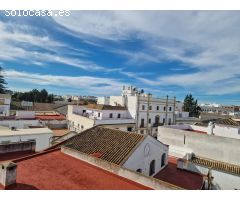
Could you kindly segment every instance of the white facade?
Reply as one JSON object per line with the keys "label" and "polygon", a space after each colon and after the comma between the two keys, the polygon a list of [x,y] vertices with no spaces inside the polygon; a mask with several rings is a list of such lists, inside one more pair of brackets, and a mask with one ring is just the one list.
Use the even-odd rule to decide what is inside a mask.
{"label": "white facade", "polygon": [[56,120],[50,119],[52,120],[39,120],[41,125],[44,126],[49,127],[51,129],[63,129],[67,128],[67,120],[58,120],[54,119]]}
{"label": "white facade", "polygon": [[29,127],[30,126],[41,126],[40,122],[38,121],[40,120],[16,120],[12,119],[14,120],[0,120],[0,126],[4,126],[10,128],[14,127],[18,129],[24,129]]}
{"label": "white facade", "polygon": [[207,134],[212,135],[219,136],[223,137],[236,139],[240,139],[240,126],[230,126],[218,124],[214,124],[210,122],[208,126],[202,126],[186,124],[176,125],[167,126],[167,127],[180,130],[188,130],[204,132]]}
{"label": "white facade", "polygon": [[115,129],[119,129],[125,131],[132,131],[134,127],[134,124],[135,120],[134,120],[126,109],[122,110],[103,110],[88,108],[86,106],[82,106],[68,105],[68,113],[67,117],[68,123],[68,128],[73,131],[80,132],[92,127],[96,125],[104,125],[107,127],[114,127]]}
{"label": "white facade", "polygon": [[[123,165],[123,167],[125,167],[130,170],[137,171],[147,176],[153,176],[165,167],[168,163],[168,146],[156,140],[152,137],[148,135],[145,139],[137,148]],[[153,165],[154,165],[154,169],[151,174],[151,170],[150,167],[152,161]]]}
{"label": "white facade", "polygon": [[110,98],[108,97],[98,97],[97,102],[97,104],[110,105]]}
{"label": "white facade", "polygon": [[34,119],[35,117],[35,111],[22,111],[18,110],[17,112],[16,110],[16,118],[23,119]]}
{"label": "white facade", "polygon": [[36,142],[36,151],[40,151],[50,147],[50,139],[53,135],[53,133],[50,129],[46,128],[34,128],[32,129],[19,129],[15,130],[5,129],[0,130],[0,143],[7,143],[5,142],[13,143],[22,142],[31,140],[35,140]]}
{"label": "white facade", "polygon": [[[171,124],[175,124],[175,103],[176,103],[175,99],[161,98],[156,98],[151,95],[146,94],[142,91],[140,92],[132,86],[123,86],[122,92],[122,96],[112,96],[108,97],[110,103],[105,105],[110,105],[114,106],[119,105],[123,106],[127,108],[131,116],[135,121],[137,132],[143,134],[150,134],[153,136],[157,136],[157,129],[158,125]],[[104,97],[100,97],[98,102],[104,103],[103,98]],[[107,102],[109,101],[104,101]]]}
{"label": "white facade", "polygon": [[[213,177],[212,184],[212,189],[215,190],[239,190],[240,188],[240,176],[222,171],[212,168],[211,169],[211,176]],[[184,162],[183,160],[179,160],[178,163],[178,168],[197,173],[205,174],[203,175],[207,176],[209,172],[210,167],[199,165],[198,164],[187,161]]]}
{"label": "white facade", "polygon": [[10,114],[10,109],[11,99],[11,95],[7,94],[0,94],[0,116],[9,116]]}

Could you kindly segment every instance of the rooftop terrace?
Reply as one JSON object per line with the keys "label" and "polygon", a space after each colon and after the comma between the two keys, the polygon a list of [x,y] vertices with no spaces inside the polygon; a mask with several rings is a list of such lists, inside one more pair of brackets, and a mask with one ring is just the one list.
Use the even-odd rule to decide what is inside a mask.
{"label": "rooftop terrace", "polygon": [[15,161],[18,165],[17,172],[17,181],[16,185],[10,187],[9,189],[19,190],[28,189],[55,190],[145,190],[150,188],[137,183],[104,170],[98,167],[92,165],[83,161],[69,156],[63,153],[59,150],[53,150],[53,151],[40,154]]}

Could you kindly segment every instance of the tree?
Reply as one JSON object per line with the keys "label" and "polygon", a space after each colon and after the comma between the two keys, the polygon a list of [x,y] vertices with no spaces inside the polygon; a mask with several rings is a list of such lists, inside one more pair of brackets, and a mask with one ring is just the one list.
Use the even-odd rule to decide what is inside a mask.
{"label": "tree", "polygon": [[48,94],[47,90],[45,89],[43,89],[40,91],[36,89],[34,89],[28,92],[14,92],[12,96],[12,100],[13,99],[16,101],[26,101],[42,103],[52,103],[54,100],[54,95],[52,94]]}
{"label": "tree", "polygon": [[0,67],[0,93],[5,93],[6,91],[5,92],[6,88],[5,85],[7,84],[4,78],[3,74],[3,70],[1,66]]}
{"label": "tree", "polygon": [[183,109],[185,112],[189,112],[189,116],[192,117],[198,117],[200,113],[201,109],[198,105],[198,103],[197,99],[195,100],[193,96],[191,95],[193,94],[187,94],[184,100],[184,104]]}
{"label": "tree", "polygon": [[39,101],[42,102],[46,102],[47,99],[48,101],[48,92],[44,89],[43,88],[40,92],[40,96]]}
{"label": "tree", "polygon": [[54,100],[54,95],[53,94],[49,94],[47,98],[47,102],[50,103],[52,103]]}

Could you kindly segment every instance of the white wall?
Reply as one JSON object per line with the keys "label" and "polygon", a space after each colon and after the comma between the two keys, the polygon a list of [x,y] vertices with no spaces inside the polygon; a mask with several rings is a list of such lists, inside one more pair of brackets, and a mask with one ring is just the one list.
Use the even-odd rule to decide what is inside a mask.
{"label": "white wall", "polygon": [[[136,171],[138,169],[142,169],[142,174],[149,176],[150,161],[155,160],[155,172],[153,176],[166,166],[168,162],[168,146],[165,145],[156,140],[150,136],[147,136],[143,142],[142,142],[128,159],[123,165],[123,167],[125,167],[128,169]],[[161,167],[161,157],[164,152],[166,154],[165,161],[165,166]]]}
{"label": "white wall", "polygon": [[[117,119],[117,120],[124,119],[131,119],[131,116],[129,112],[127,111],[129,110],[104,110],[100,111],[102,112],[102,118],[100,119]],[[110,114],[111,113],[113,114],[113,118],[109,118]],[[121,116],[121,118],[120,119],[118,118],[118,114],[122,115]]]}
{"label": "white wall", "polygon": [[10,105],[0,105],[0,116],[9,116],[10,114]]}
{"label": "white wall", "polygon": [[39,121],[40,120],[2,120],[4,121],[0,121],[0,126],[5,126],[9,128],[14,127],[16,127],[18,129],[28,128],[30,126],[39,126],[41,125]]}
{"label": "white wall", "polygon": [[[46,133],[36,134],[31,134],[8,136],[0,136],[0,143],[6,141],[14,142],[25,141],[32,140],[36,140],[36,151],[40,151],[42,150],[50,147],[50,139],[53,135],[52,131],[49,130],[51,129],[47,129]],[[36,131],[36,129],[33,130]]]}
{"label": "white wall", "polygon": [[16,117],[19,118],[23,118],[34,119],[35,117],[35,111],[16,111]]}
{"label": "white wall", "polygon": [[218,136],[227,137],[231,138],[240,139],[240,127],[235,127],[227,126],[229,127],[219,125],[215,125],[214,132],[213,130],[214,135]]}
{"label": "white wall", "polygon": [[125,106],[124,97],[122,96],[110,96],[110,105],[114,106],[121,105],[121,106]]}
{"label": "white wall", "polygon": [[134,118],[136,117],[137,103],[137,97],[135,96],[128,96],[126,100],[126,104],[129,112],[133,119]]}
{"label": "white wall", "polygon": [[[216,169],[211,169],[212,173],[213,181],[213,189],[229,190],[233,190],[236,189],[240,190],[240,176],[235,175],[233,174],[229,174],[222,171],[214,170]],[[207,175],[209,170],[207,167],[199,165],[196,164],[191,162],[187,162],[182,165],[180,163],[181,168],[191,171]],[[179,167],[179,164],[178,165]]]}
{"label": "white wall", "polygon": [[108,97],[98,97],[97,102],[97,104],[109,105],[110,103],[110,98]]}
{"label": "white wall", "polygon": [[168,128],[161,126],[158,129],[158,139],[164,143],[175,147],[180,147],[182,152],[186,148],[186,154],[190,150],[198,156],[229,163],[233,164],[240,165],[240,161],[239,157],[240,153],[240,140],[236,139],[222,137],[213,135],[203,134],[187,131]]}

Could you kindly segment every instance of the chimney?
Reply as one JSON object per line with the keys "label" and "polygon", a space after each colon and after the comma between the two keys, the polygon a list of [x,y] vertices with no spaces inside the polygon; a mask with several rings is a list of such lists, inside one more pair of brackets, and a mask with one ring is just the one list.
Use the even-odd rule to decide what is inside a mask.
{"label": "chimney", "polygon": [[4,189],[10,186],[15,184],[16,182],[17,168],[17,164],[14,163],[10,161],[6,161],[8,162],[4,162],[0,163],[0,186],[1,184],[4,188]]}

